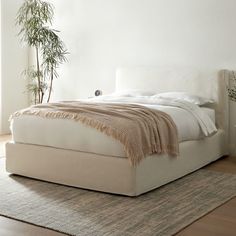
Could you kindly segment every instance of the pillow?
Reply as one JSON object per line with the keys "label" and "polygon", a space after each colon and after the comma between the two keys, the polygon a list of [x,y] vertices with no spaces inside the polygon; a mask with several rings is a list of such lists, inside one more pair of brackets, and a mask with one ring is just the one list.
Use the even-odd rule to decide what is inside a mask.
{"label": "pillow", "polygon": [[188,94],[190,93],[182,92],[165,92],[167,93],[162,93],[154,95],[155,98],[178,99],[186,101],[200,106],[205,105],[210,103],[214,103],[214,101],[210,99],[199,96]]}
{"label": "pillow", "polygon": [[152,91],[145,90],[132,89],[128,90],[118,91],[111,94],[114,96],[118,96],[129,97],[144,96],[152,96],[156,94],[156,92]]}

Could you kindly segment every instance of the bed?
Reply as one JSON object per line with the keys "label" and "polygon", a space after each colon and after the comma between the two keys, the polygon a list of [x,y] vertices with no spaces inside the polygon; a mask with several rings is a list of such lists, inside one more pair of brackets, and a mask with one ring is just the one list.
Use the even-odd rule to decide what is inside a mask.
{"label": "bed", "polygon": [[[6,144],[6,169],[10,173],[71,186],[106,192],[131,196],[137,196],[183,176],[196,170],[223,156],[228,154],[228,105],[227,86],[231,75],[231,71],[223,70],[219,71],[213,70],[198,70],[191,68],[158,67],[152,68],[138,67],[134,68],[118,68],[116,75],[116,91],[121,91],[129,89],[147,89],[154,88],[158,92],[180,91],[195,94],[213,99],[216,103],[203,108],[215,121],[218,131],[212,136],[200,139],[193,138],[192,140],[182,138],[179,145],[181,154],[177,158],[166,155],[158,155],[154,154],[147,157],[136,166],[132,166],[123,151],[121,144],[103,134],[87,128],[80,124],[72,125],[71,121],[46,121],[42,118],[35,119],[24,117],[14,122],[13,133],[13,141]],[[31,132],[26,132],[30,128]]]}

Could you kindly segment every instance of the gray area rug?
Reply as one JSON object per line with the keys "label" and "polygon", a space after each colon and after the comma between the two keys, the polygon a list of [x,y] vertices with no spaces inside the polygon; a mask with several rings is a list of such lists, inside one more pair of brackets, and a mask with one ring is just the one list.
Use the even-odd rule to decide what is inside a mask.
{"label": "gray area rug", "polygon": [[72,235],[87,236],[154,236],[154,235],[163,236],[173,235],[194,221],[227,201],[236,195],[236,175],[227,174],[205,170],[201,170],[184,177],[165,186],[135,198],[120,196],[90,191],[39,181],[17,176],[8,176],[3,173],[0,176],[0,215],[16,219]]}

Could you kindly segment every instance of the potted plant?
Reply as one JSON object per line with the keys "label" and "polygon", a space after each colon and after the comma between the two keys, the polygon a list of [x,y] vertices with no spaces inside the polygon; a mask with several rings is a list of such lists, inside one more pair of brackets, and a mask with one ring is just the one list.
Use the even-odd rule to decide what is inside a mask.
{"label": "potted plant", "polygon": [[21,40],[26,43],[29,47],[33,49],[35,53],[35,61],[34,65],[28,67],[24,72],[23,75],[29,79],[29,83],[27,87],[28,91],[33,95],[35,105],[36,104],[50,101],[52,91],[53,87],[53,80],[58,77],[57,70],[60,64],[64,63],[66,60],[66,54],[68,54],[67,50],[63,42],[58,35],[58,31],[51,28],[54,13],[54,9],[52,5],[46,1],[38,0],[25,0],[24,2],[18,11],[16,19],[16,25],[20,26],[19,36],[21,36]]}

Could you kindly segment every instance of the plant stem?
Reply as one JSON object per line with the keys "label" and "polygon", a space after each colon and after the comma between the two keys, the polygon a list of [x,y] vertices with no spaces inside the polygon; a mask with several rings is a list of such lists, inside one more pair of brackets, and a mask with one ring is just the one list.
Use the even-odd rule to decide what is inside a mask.
{"label": "plant stem", "polygon": [[37,47],[36,45],[36,58],[37,72],[38,86],[38,99],[39,103],[42,103],[41,98],[41,87],[40,74],[39,59],[38,45]]}
{"label": "plant stem", "polygon": [[34,103],[36,106],[37,100],[37,93],[34,93]]}
{"label": "plant stem", "polygon": [[53,79],[53,67],[51,67],[51,76],[50,83],[49,92],[48,96],[47,103],[50,101],[51,93],[52,93]]}
{"label": "plant stem", "polygon": [[40,103],[44,102],[43,101],[44,95],[44,93],[41,88],[41,99]]}

